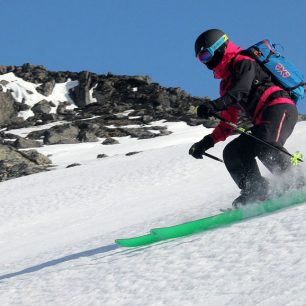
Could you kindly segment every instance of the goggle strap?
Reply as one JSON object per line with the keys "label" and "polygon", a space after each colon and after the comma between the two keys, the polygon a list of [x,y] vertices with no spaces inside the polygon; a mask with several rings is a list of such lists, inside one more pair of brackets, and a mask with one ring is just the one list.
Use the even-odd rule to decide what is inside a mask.
{"label": "goggle strap", "polygon": [[211,54],[215,54],[214,53],[222,44],[228,40],[228,36],[225,34],[219,38],[211,47],[207,48]]}

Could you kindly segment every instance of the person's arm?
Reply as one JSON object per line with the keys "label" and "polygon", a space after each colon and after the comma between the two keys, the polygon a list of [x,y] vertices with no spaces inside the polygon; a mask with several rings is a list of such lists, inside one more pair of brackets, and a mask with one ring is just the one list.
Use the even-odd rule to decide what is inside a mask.
{"label": "person's arm", "polygon": [[[225,123],[222,120],[209,136],[213,139],[214,145],[218,142],[226,140],[227,137],[231,135],[234,129],[234,128]],[[221,112],[220,116],[226,120],[234,123],[237,124],[238,120],[238,109],[232,106],[229,106],[228,109]]]}
{"label": "person's arm", "polygon": [[214,109],[217,111],[225,110],[230,105],[234,106],[249,95],[251,89],[253,84],[253,82],[256,76],[256,62],[248,59],[244,59],[237,62],[233,67],[233,72],[232,83],[230,87],[227,91],[225,95],[213,101],[212,101]]}

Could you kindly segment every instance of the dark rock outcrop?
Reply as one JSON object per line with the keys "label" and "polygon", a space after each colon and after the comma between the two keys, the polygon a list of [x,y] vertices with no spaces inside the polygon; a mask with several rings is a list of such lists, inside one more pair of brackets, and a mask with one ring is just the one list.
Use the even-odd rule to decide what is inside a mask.
{"label": "dark rock outcrop", "polygon": [[16,109],[14,106],[14,102],[15,102],[10,92],[0,92],[0,127],[4,125],[8,124],[16,120],[17,114],[18,114]]}
{"label": "dark rock outcrop", "polygon": [[51,112],[52,106],[56,106],[53,103],[46,100],[43,100],[34,105],[31,109],[35,115],[38,114],[38,115],[43,114],[49,114]]}
{"label": "dark rock outcrop", "polygon": [[78,163],[75,163],[71,164],[65,167],[67,168],[71,168],[79,166],[80,166],[82,165]]}
{"label": "dark rock outcrop", "polygon": [[112,138],[107,138],[101,143],[104,145],[110,145],[119,144],[119,141]]}
{"label": "dark rock outcrop", "polygon": [[[49,116],[49,107],[46,101],[37,103],[32,109],[35,113],[35,118],[28,119],[33,125],[38,119],[44,123],[54,120],[69,120],[80,119],[86,117],[102,115],[112,115],[131,110],[135,111],[135,116],[141,116],[142,123],[148,123],[154,120],[166,119],[167,120],[183,120],[191,124],[198,124],[198,118],[189,112],[190,106],[201,103],[201,99],[192,97],[179,88],[165,88],[154,82],[147,76],[119,76],[110,74],[100,75],[88,71],[76,72],[62,71],[56,72],[47,70],[41,65],[25,64],[21,66],[0,66],[0,74],[11,72],[18,77],[35,84],[41,84],[37,87],[37,91],[48,97],[52,92],[56,83],[65,82],[69,80],[78,81],[78,85],[72,88],[69,93],[70,97],[79,108],[75,112],[67,109],[68,102],[59,105],[56,116]],[[9,124],[12,116],[16,114],[12,107],[5,114],[6,120],[2,120],[2,124]],[[6,107],[11,106],[12,100]],[[23,106],[19,105],[19,112]]]}
{"label": "dark rock outcrop", "polygon": [[40,147],[42,146],[41,142],[35,140],[19,137],[13,144],[15,148],[20,149],[24,149],[31,148]]}
{"label": "dark rock outcrop", "polygon": [[48,170],[51,162],[47,157],[41,154],[34,150],[26,151],[19,151],[10,146],[0,144],[0,181],[4,181],[9,179],[16,178],[21,176],[28,175]]}
{"label": "dark rock outcrop", "polygon": [[103,154],[99,154],[98,153],[97,158],[100,159],[108,157],[108,155],[101,153]]}
{"label": "dark rock outcrop", "polygon": [[45,131],[44,138],[44,144],[50,145],[55,144],[69,144],[78,143],[77,136],[78,138],[79,133],[79,129],[76,127],[69,124],[64,124],[66,125],[61,125],[53,127],[48,130]]}
{"label": "dark rock outcrop", "polygon": [[90,90],[93,85],[93,78],[94,74],[87,71],[85,71],[80,73],[78,80],[79,81],[79,85],[72,89],[72,98],[74,98],[75,104],[79,106],[79,107],[83,107],[91,103],[90,98]]}
{"label": "dark rock outcrop", "polygon": [[37,90],[37,91],[43,95],[49,97],[47,96],[51,95],[56,83],[54,79],[52,79],[43,83],[35,89]]}

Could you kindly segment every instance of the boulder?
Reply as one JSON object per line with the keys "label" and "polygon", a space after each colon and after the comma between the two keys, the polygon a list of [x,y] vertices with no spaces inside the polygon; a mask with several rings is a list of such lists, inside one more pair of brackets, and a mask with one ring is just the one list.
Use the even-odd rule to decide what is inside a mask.
{"label": "boulder", "polygon": [[125,154],[126,156],[130,156],[141,153],[141,151],[133,151]]}
{"label": "boulder", "polygon": [[67,109],[67,107],[71,105],[68,101],[63,101],[65,102],[60,102],[58,105],[56,112],[59,115],[65,115],[71,113],[73,113],[73,110],[71,109]]}
{"label": "boulder", "polygon": [[93,87],[95,82],[96,82],[96,78],[95,75],[87,71],[82,71],[79,75],[78,82],[79,80],[79,84],[70,91],[73,99],[76,105],[80,107],[83,107],[91,103],[89,90],[90,91],[91,87]]}
{"label": "boulder", "polygon": [[119,130],[124,131],[130,136],[134,138],[142,139],[146,139],[153,138],[160,135],[156,133],[151,132],[148,128],[119,128]]}
{"label": "boulder", "polygon": [[116,140],[112,138],[107,138],[101,143],[104,145],[110,145],[119,144],[119,141]]}
{"label": "boulder", "polygon": [[97,157],[98,159],[103,158],[105,158],[109,156],[105,154],[98,154]]}
{"label": "boulder", "polygon": [[14,106],[17,112],[24,111],[26,111],[30,109],[31,107],[28,105],[27,104],[14,101]]}
{"label": "boulder", "polygon": [[36,86],[36,90],[40,93],[45,96],[50,96],[52,93],[56,83],[54,79],[49,80],[51,81],[47,81],[43,83],[37,87]]}
{"label": "boulder", "polygon": [[0,144],[0,181],[4,181],[9,179],[16,178],[22,176],[36,173],[48,170],[51,162],[47,157],[41,154],[34,150],[28,151],[19,151],[10,146]]}
{"label": "boulder", "polygon": [[17,112],[14,106],[14,102],[15,102],[10,92],[9,91],[7,92],[0,92],[0,127],[3,126],[10,124],[16,117],[17,116]]}
{"label": "boulder", "polygon": [[66,167],[66,168],[70,168],[78,166],[80,166],[82,165],[78,163],[75,163],[71,164],[67,166]]}
{"label": "boulder", "polygon": [[38,141],[32,139],[28,139],[20,137],[14,142],[14,147],[15,147],[19,149],[24,149],[37,147],[41,147],[42,145],[42,143]]}
{"label": "boulder", "polygon": [[48,165],[52,163],[50,159],[46,156],[42,154],[41,154],[35,150],[28,150],[24,151],[19,151],[19,153],[30,161],[35,163],[35,164],[43,166]]}
{"label": "boulder", "polygon": [[31,109],[35,115],[38,114],[49,114],[51,111],[51,106],[55,104],[51,104],[49,101],[45,100],[42,100],[34,105]]}
{"label": "boulder", "polygon": [[77,139],[81,142],[97,142],[98,140],[98,139],[95,134],[89,131],[83,130],[81,130],[78,135]]}
{"label": "boulder", "polygon": [[57,144],[70,144],[79,143],[79,141],[77,138],[79,134],[79,129],[76,127],[69,124],[64,124],[66,125],[61,125],[53,127],[49,129],[44,132],[44,144],[50,145]]}

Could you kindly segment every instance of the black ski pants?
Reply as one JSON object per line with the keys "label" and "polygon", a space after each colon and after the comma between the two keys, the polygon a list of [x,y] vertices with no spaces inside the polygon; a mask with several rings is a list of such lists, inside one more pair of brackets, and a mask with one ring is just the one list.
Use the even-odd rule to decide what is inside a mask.
{"label": "black ski pants", "polygon": [[[280,151],[270,147],[242,133],[241,135],[229,143],[224,149],[223,156],[226,167],[233,179],[240,189],[248,188],[248,186],[258,186],[258,182],[263,180],[257,164],[256,157],[262,162],[269,171],[275,174],[280,174],[286,171],[291,164],[289,156]],[[254,126],[251,130],[253,135],[274,145],[282,148],[288,138],[291,134],[298,119],[298,113],[295,105],[285,104],[278,104],[266,108],[263,113],[261,123]]]}

